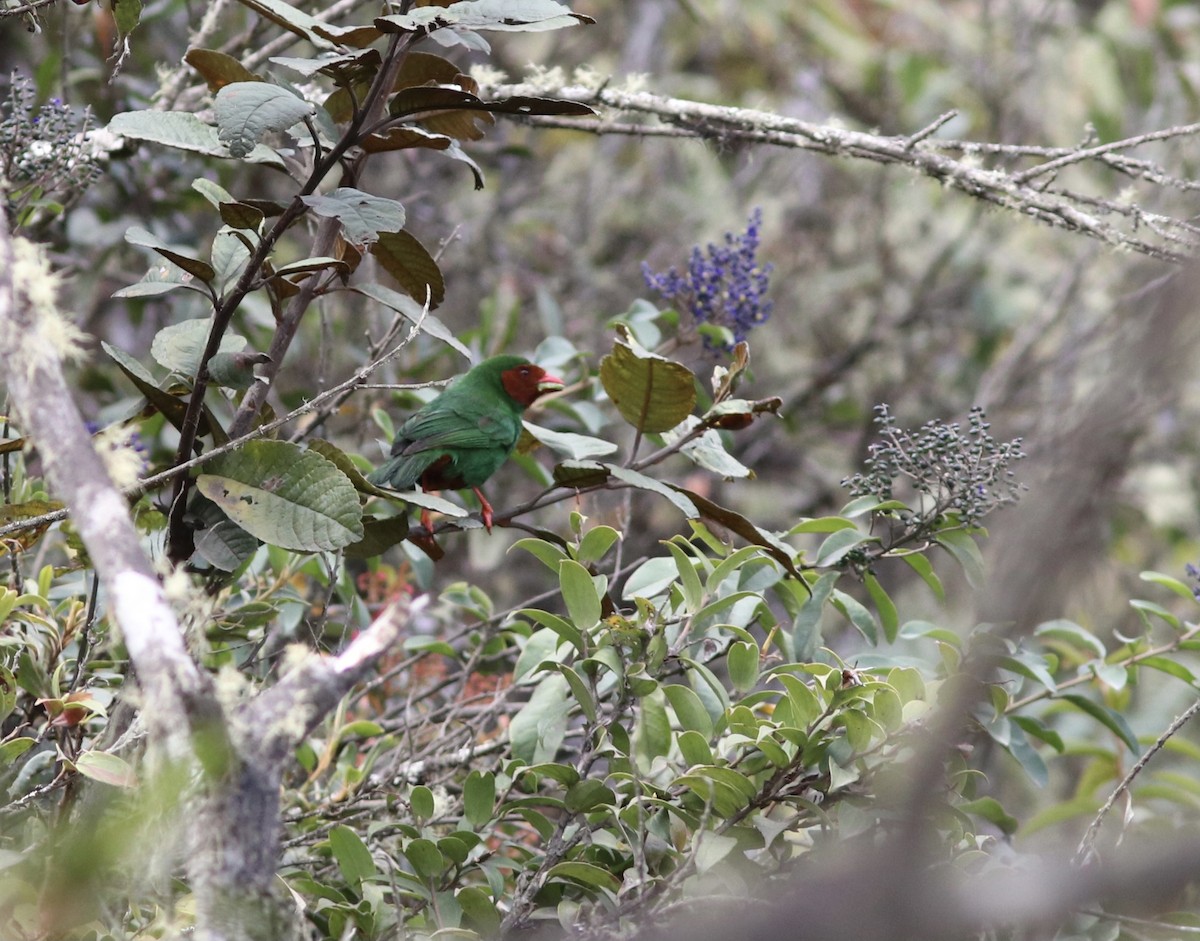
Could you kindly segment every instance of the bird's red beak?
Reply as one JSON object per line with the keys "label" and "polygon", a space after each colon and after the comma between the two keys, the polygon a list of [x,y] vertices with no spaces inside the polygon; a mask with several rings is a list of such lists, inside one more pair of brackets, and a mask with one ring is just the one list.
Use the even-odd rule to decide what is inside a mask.
{"label": "bird's red beak", "polygon": [[539,395],[542,394],[555,391],[560,391],[566,386],[563,380],[551,374],[546,373],[537,381],[537,391]]}

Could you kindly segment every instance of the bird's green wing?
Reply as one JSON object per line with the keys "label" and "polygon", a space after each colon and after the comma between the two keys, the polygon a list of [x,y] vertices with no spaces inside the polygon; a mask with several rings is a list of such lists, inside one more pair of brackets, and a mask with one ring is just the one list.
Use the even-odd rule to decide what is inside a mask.
{"label": "bird's green wing", "polygon": [[472,402],[461,406],[453,404],[413,415],[398,431],[394,454],[410,455],[425,451],[435,450],[512,448],[520,434],[520,417],[504,408],[492,408],[482,415],[479,408],[471,408]]}

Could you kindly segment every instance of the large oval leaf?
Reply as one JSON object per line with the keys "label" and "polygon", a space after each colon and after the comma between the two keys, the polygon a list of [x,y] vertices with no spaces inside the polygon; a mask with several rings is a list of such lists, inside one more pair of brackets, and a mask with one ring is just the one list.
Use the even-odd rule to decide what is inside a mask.
{"label": "large oval leaf", "polygon": [[[211,317],[183,321],[163,327],[152,340],[151,354],[158,363],[167,369],[184,376],[193,376],[198,369],[213,323]],[[246,346],[246,338],[227,332],[220,340],[219,353],[233,354],[241,352]]]}
{"label": "large oval leaf", "polygon": [[695,377],[687,367],[652,353],[641,347],[624,325],[617,325],[622,337],[610,353],[600,363],[600,377],[604,388],[623,418],[641,432],[666,432],[681,423],[692,411],[696,402]]}
{"label": "large oval leaf", "polygon": [[214,99],[214,112],[218,127],[218,140],[227,145],[232,156],[239,158],[248,156],[265,134],[274,131],[284,131],[315,112],[314,106],[283,87],[258,81],[230,83],[219,90]]}
{"label": "large oval leaf", "polygon": [[361,509],[356,491],[348,478],[323,456],[282,441],[256,441],[212,463],[210,472],[197,478],[198,490],[216,503],[236,523],[261,541],[295,551],[313,551],[338,549],[364,537]]}
{"label": "large oval leaf", "polygon": [[430,310],[437,308],[445,297],[445,285],[443,276],[436,262],[419,240],[406,231],[378,232],[378,239],[370,245],[370,251],[384,270],[388,272],[412,298],[422,305],[427,303]]}

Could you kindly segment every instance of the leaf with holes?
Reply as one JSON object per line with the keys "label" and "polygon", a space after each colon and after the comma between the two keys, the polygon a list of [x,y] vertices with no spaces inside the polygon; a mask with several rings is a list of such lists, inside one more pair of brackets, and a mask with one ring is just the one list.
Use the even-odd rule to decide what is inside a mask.
{"label": "leaf with holes", "polygon": [[209,472],[197,478],[197,489],[220,507],[234,522],[263,542],[295,551],[315,551],[339,549],[364,537],[359,495],[348,478],[324,457],[283,441],[254,441],[212,463]]}

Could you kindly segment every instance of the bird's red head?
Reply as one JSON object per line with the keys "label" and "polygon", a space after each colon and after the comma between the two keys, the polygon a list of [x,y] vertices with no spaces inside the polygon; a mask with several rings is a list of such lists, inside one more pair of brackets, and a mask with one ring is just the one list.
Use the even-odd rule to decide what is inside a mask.
{"label": "bird's red head", "polygon": [[546,393],[563,389],[565,384],[557,377],[548,373],[540,367],[531,363],[525,363],[505,370],[501,374],[501,382],[506,393],[523,408],[530,406],[537,398]]}

